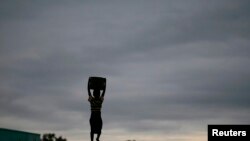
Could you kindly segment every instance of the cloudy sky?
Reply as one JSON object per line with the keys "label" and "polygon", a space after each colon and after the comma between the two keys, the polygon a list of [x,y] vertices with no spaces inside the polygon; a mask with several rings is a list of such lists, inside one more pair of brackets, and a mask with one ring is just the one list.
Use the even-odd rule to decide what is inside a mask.
{"label": "cloudy sky", "polygon": [[89,76],[99,76],[107,78],[107,89],[102,111],[104,125],[101,140],[116,141],[124,141],[130,139],[141,141],[207,141],[207,124],[250,124],[250,118],[250,13],[250,2],[246,0],[140,0],[123,1],[66,0],[0,0],[0,127],[35,132],[41,134],[51,132],[64,136],[70,141],[88,141],[90,129],[89,124],[90,111],[86,87]]}

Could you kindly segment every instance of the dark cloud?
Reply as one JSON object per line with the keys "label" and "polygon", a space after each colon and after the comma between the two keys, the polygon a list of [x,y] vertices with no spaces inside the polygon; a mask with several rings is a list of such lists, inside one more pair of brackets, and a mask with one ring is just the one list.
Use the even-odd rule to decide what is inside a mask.
{"label": "dark cloud", "polygon": [[111,140],[111,135],[116,135],[112,140],[127,140],[132,134],[136,139],[147,140],[163,140],[156,136],[170,136],[169,140],[177,141],[182,140],[205,140],[207,124],[249,123],[249,83],[250,78],[249,33],[250,20],[249,15],[249,2],[245,0],[235,1],[228,0],[222,1],[171,1],[96,1],[26,1],[1,1],[0,8],[0,97],[0,127],[37,131],[41,133],[50,131],[65,135],[71,140],[89,139],[89,118],[90,112],[86,87],[89,76],[102,76],[108,79],[107,92],[103,106],[104,133],[102,138]]}

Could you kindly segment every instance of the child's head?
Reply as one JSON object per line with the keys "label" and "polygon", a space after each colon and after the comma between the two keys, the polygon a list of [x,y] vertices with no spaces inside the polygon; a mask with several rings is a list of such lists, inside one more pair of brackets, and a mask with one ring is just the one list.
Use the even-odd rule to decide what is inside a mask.
{"label": "child's head", "polygon": [[99,98],[100,96],[100,90],[98,89],[94,89],[93,94],[93,95],[95,98]]}

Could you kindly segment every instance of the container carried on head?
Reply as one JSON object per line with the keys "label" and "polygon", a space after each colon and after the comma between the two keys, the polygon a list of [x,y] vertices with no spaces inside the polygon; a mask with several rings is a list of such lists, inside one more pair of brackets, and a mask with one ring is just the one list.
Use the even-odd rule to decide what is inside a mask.
{"label": "container carried on head", "polygon": [[88,88],[91,89],[95,89],[102,90],[106,89],[106,78],[93,76],[91,77],[89,77],[88,84]]}

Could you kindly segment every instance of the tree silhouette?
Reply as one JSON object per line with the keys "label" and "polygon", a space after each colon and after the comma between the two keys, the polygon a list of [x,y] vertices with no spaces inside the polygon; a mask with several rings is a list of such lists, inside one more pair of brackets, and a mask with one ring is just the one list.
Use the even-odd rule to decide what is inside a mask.
{"label": "tree silhouette", "polygon": [[67,141],[67,139],[62,137],[63,136],[55,137],[57,136],[53,133],[45,133],[47,134],[43,134],[43,136],[41,140],[42,141]]}
{"label": "tree silhouette", "polygon": [[67,139],[62,138],[62,136],[61,136],[57,138],[56,137],[56,141],[67,141]]}
{"label": "tree silhouette", "polygon": [[55,141],[55,134],[53,133],[46,133],[48,134],[44,134],[42,138],[42,141]]}

